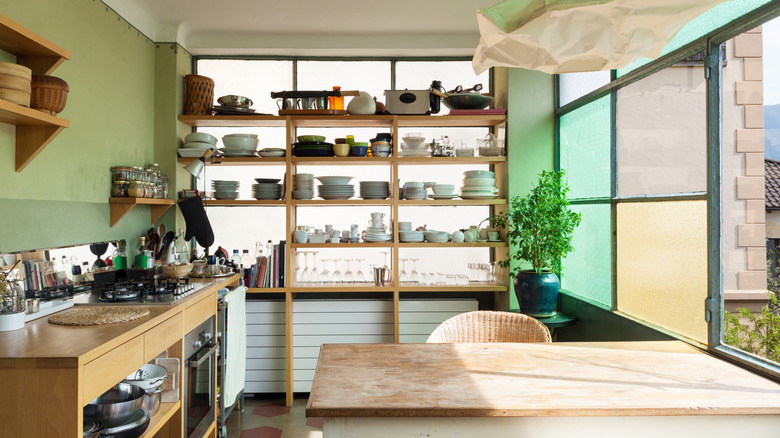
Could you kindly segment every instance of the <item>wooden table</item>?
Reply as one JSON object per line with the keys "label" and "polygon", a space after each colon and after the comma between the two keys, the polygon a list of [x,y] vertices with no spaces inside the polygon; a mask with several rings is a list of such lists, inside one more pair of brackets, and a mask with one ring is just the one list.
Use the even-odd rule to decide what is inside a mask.
{"label": "wooden table", "polygon": [[550,437],[566,432],[585,437],[727,437],[776,438],[780,432],[780,385],[678,341],[656,342],[512,344],[327,344],[322,346],[306,413],[310,417],[324,417],[324,438],[343,437],[477,437],[481,438]]}

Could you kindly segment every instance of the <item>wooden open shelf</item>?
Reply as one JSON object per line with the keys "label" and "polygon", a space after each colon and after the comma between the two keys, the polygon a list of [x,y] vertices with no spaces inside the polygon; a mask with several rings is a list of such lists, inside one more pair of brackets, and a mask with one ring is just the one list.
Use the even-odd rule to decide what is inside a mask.
{"label": "wooden open shelf", "polygon": [[128,213],[131,209],[137,205],[151,205],[151,224],[155,223],[175,202],[174,200],[166,199],[136,198],[128,197],[112,197],[109,199],[110,209],[110,226],[112,227]]}
{"label": "wooden open shelf", "polygon": [[203,204],[210,206],[285,206],[285,200],[210,200],[203,200]]}
{"label": "wooden open shelf", "polygon": [[[61,118],[0,99],[0,122],[16,126],[16,149],[15,168],[16,172],[20,172],[65,128],[69,126],[69,122]],[[31,69],[34,74],[51,74],[61,63],[70,58],[70,52],[50,42],[4,16],[0,14],[0,49],[16,56],[18,64],[23,65]]]}
{"label": "wooden open shelf", "polygon": [[[285,157],[216,157],[212,156],[204,164],[209,165],[244,166],[273,165],[285,165],[286,162]],[[176,160],[181,164],[186,165],[199,158],[188,158],[180,157]]]}

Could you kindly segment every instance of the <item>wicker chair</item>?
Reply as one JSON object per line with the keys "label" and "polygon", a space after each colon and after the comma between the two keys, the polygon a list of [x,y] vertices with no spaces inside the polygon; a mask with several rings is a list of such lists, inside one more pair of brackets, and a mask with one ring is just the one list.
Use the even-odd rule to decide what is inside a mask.
{"label": "wicker chair", "polygon": [[524,314],[507,312],[489,311],[473,311],[451,317],[438,326],[428,338],[426,343],[478,343],[501,342],[551,342],[551,336],[547,327],[537,320]]}

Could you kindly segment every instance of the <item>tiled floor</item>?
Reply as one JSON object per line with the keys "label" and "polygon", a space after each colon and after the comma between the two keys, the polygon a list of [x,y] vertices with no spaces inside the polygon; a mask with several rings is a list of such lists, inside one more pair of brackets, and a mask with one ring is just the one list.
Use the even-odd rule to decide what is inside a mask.
{"label": "tiled floor", "polygon": [[257,399],[247,396],[245,400],[245,406],[243,411],[234,410],[228,418],[227,427],[227,438],[322,438],[322,418],[306,418],[305,413],[307,397],[295,398],[291,407],[285,407],[284,398]]}

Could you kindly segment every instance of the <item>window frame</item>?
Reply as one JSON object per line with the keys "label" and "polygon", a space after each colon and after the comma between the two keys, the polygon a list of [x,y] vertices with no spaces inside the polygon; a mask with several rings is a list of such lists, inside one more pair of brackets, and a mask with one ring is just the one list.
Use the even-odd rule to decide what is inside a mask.
{"label": "window frame", "polygon": [[[723,244],[720,157],[722,131],[721,120],[721,98],[722,86],[720,64],[723,43],[780,15],[780,4],[770,2],[747,13],[685,45],[618,78],[616,70],[611,71],[611,82],[564,105],[560,105],[560,77],[555,75],[555,109],[554,113],[555,129],[555,169],[560,170],[560,118],[569,113],[607,95],[611,96],[611,197],[571,200],[571,204],[582,204],[611,203],[613,240],[612,299],[611,312],[707,350],[718,356],[748,367],[775,379],[780,379],[780,364],[743,351],[723,343],[723,328],[725,308],[722,279],[724,268],[722,250]],[[623,313],[617,310],[615,265],[616,259],[616,205],[620,202],[656,201],[670,198],[682,200],[706,199],[708,210],[708,255],[708,295],[703,307],[705,311],[703,316],[708,324],[708,341],[706,346],[673,331]],[[644,196],[618,197],[616,183],[617,91],[625,87],[703,51],[705,52],[705,68],[708,73],[706,105],[707,123],[707,192],[682,194],[671,196]]]}

